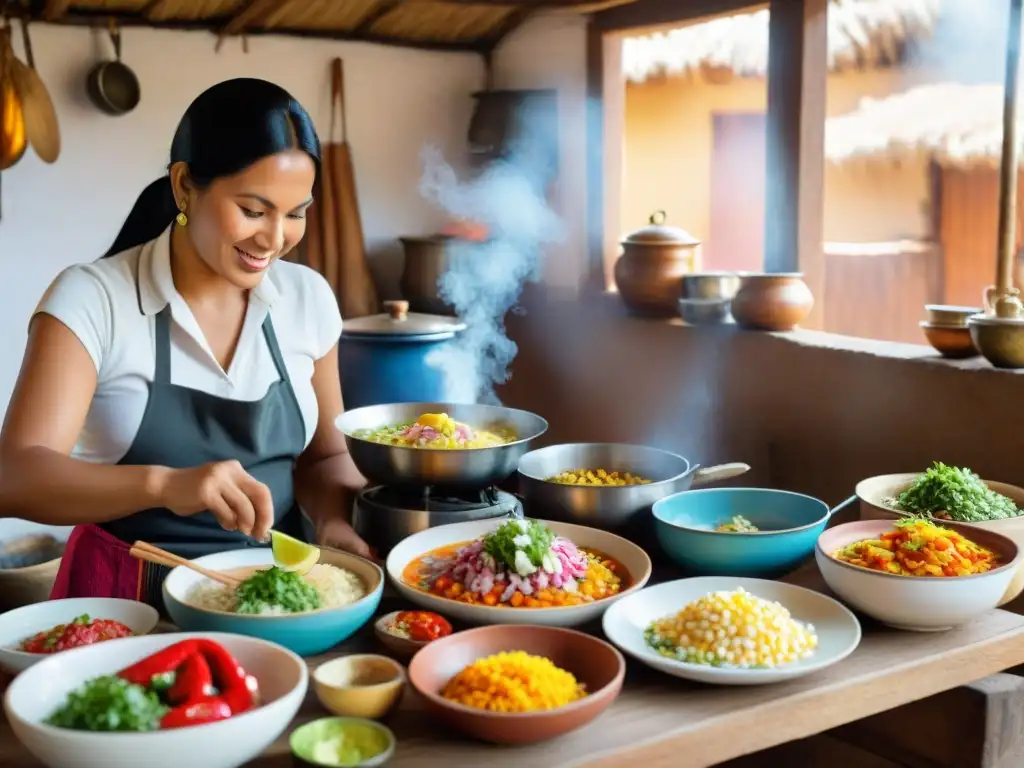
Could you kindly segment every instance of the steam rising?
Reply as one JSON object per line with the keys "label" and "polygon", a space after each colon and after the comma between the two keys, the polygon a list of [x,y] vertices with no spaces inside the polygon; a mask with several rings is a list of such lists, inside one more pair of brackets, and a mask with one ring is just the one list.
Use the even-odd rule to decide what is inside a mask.
{"label": "steam rising", "polygon": [[436,148],[429,147],[420,155],[425,169],[419,187],[424,197],[438,205],[451,217],[484,225],[490,237],[484,244],[454,239],[448,244],[448,265],[438,284],[439,294],[468,326],[452,343],[429,354],[426,362],[445,373],[450,401],[499,403],[494,387],[509,380],[509,366],[517,352],[517,345],[505,335],[504,318],[515,307],[526,281],[540,280],[544,246],[560,241],[563,233],[561,223],[544,198],[535,170],[514,160],[496,162],[471,180],[461,181]]}

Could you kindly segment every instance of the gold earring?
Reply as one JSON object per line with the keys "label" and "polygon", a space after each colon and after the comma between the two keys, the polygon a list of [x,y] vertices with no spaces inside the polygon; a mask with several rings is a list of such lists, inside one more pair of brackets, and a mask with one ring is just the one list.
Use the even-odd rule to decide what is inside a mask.
{"label": "gold earring", "polygon": [[180,211],[175,218],[176,221],[179,226],[184,227],[188,224],[188,218],[185,213],[184,206],[182,203]]}

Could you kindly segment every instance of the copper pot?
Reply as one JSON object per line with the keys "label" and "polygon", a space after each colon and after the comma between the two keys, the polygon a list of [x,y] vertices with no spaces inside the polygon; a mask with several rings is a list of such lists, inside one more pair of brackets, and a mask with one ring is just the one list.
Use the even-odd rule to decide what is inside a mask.
{"label": "copper pot", "polygon": [[615,282],[625,304],[634,314],[657,317],[674,317],[678,310],[677,303],[681,296],[681,277],[695,271],[699,268],[699,241],[682,229],[664,225],[666,216],[664,211],[656,211],[649,219],[650,225],[634,232],[621,241],[623,253],[614,265]]}
{"label": "copper pot", "polygon": [[813,295],[803,279],[802,273],[780,273],[776,274],[765,274],[743,275],[739,289],[732,301],[731,310],[734,319],[739,326],[746,329],[772,331],[791,331],[809,315],[814,303]]}

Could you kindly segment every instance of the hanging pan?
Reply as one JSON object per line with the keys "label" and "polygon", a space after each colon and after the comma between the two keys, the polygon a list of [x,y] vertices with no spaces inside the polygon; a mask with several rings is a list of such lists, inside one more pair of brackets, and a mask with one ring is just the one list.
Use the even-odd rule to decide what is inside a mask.
{"label": "hanging pan", "polygon": [[90,100],[99,108],[111,116],[119,116],[130,112],[138,106],[141,96],[140,82],[134,72],[126,65],[121,62],[121,33],[115,22],[110,21],[109,32],[116,59],[101,62],[95,65],[89,73],[87,80],[87,90]]}

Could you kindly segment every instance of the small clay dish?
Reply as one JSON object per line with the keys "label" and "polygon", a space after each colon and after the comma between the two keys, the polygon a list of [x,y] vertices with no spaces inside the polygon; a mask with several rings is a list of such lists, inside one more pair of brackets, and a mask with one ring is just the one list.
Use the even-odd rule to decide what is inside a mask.
{"label": "small clay dish", "polygon": [[[532,744],[558,737],[586,725],[609,707],[621,691],[625,672],[624,657],[609,643],[579,631],[555,627],[531,625],[493,625],[463,631],[431,642],[416,654],[409,667],[410,684],[420,694],[428,712],[446,725],[476,739],[498,744]],[[441,696],[441,691],[454,676],[476,660],[500,653],[521,651],[548,659],[557,666],[571,673],[586,687],[587,695],[567,705],[555,709],[521,713],[500,713],[479,709],[450,701]]]}
{"label": "small clay dish", "polygon": [[[396,739],[392,731],[379,723],[360,718],[328,717],[312,721],[294,730],[288,740],[295,768],[327,768],[344,764],[356,768],[376,768],[384,765],[393,757],[396,746]],[[350,753],[343,756],[349,761],[342,763],[339,759],[346,750]]]}
{"label": "small clay dish", "polygon": [[318,666],[313,672],[314,687],[318,700],[329,711],[338,716],[372,719],[378,719],[387,715],[400,703],[406,681],[405,671],[401,665],[389,657],[370,654],[355,654],[334,659]]}
{"label": "small clay dish", "polygon": [[941,325],[925,321],[921,321],[920,326],[929,344],[944,357],[951,359],[965,359],[978,356],[979,352],[972,339],[970,330],[966,325],[962,327],[947,325]]}

